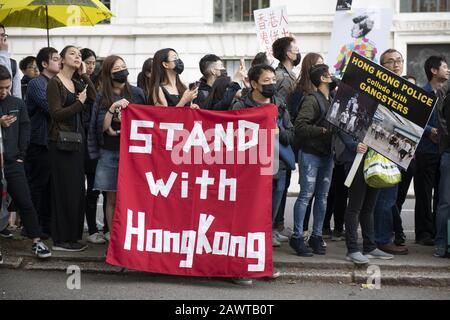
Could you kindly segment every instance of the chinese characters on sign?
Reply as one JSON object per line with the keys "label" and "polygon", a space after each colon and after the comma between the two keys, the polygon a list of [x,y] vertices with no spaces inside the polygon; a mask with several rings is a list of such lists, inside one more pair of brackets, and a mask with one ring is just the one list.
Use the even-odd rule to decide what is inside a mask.
{"label": "chinese characters on sign", "polygon": [[273,42],[278,39],[283,37],[290,36],[290,33],[288,27],[288,21],[287,10],[286,6],[279,6],[281,7],[276,7],[258,10],[254,10],[254,14],[257,31],[258,40],[262,51],[266,52],[269,57],[273,57],[272,46]]}

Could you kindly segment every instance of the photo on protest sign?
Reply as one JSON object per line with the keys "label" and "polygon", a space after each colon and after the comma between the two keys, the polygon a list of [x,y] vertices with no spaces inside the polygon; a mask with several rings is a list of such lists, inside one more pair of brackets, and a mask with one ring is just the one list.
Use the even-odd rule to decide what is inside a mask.
{"label": "photo on protest sign", "polygon": [[277,7],[272,7],[264,9],[256,10],[254,11],[254,15],[257,33],[258,42],[262,51],[266,52],[270,60],[272,60],[273,56],[272,44],[278,39],[284,37],[290,36],[288,19],[287,6],[279,6]]}
{"label": "photo on protest sign", "polygon": [[378,105],[375,101],[366,95],[360,93],[356,90],[342,82],[341,82],[334,100],[326,118],[332,124],[362,141],[366,135],[368,128],[375,113]]}
{"label": "photo on protest sign", "polygon": [[327,59],[327,63],[330,67],[330,73],[336,77],[341,79],[345,71],[346,66],[353,51],[375,62],[379,61],[381,53],[388,49],[390,34],[390,27],[392,23],[393,14],[392,9],[386,8],[354,9],[350,11],[337,11],[335,15],[329,53]]}
{"label": "photo on protest sign", "polygon": [[367,134],[363,141],[367,145],[390,160],[395,162],[405,169],[408,167],[423,133],[424,129],[380,104],[377,109]]}
{"label": "photo on protest sign", "polygon": [[[427,92],[385,68],[354,52],[351,56],[345,73],[326,119],[337,127],[350,134],[401,167],[407,169],[432,113],[437,101],[436,96]],[[357,113],[353,112],[356,106]],[[364,109],[360,110],[363,105]]]}
{"label": "photo on protest sign", "polygon": [[338,0],[336,8],[336,11],[351,10],[352,2],[354,0]]}

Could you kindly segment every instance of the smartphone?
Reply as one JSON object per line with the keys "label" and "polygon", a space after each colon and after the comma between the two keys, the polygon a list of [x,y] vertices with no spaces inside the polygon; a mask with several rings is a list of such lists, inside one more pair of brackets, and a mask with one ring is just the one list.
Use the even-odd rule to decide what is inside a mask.
{"label": "smartphone", "polygon": [[192,90],[190,91],[194,90],[200,86],[200,81],[196,81],[196,82],[190,84],[189,86],[189,90]]}
{"label": "smartphone", "polygon": [[8,110],[8,115],[11,116],[13,116],[17,118],[19,113],[19,110],[10,110],[9,112]]}

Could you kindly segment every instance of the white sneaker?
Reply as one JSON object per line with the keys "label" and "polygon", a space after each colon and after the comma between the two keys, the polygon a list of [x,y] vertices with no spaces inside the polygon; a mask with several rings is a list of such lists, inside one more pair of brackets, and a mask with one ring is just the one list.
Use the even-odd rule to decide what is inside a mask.
{"label": "white sneaker", "polygon": [[303,232],[303,238],[306,243],[309,239],[310,237],[310,234],[308,230],[307,230]]}
{"label": "white sneaker", "polygon": [[289,238],[281,234],[280,233],[278,230],[273,230],[273,232],[276,238],[279,242],[288,242],[289,240]]}
{"label": "white sneaker", "polygon": [[102,244],[106,243],[105,237],[103,237],[103,235],[99,233],[95,233],[87,237],[87,241],[94,244]]}
{"label": "white sneaker", "polygon": [[282,235],[290,239],[291,238],[293,234],[293,230],[291,228],[287,227],[285,227],[280,233],[279,231],[280,235]]}
{"label": "white sneaker", "polygon": [[275,233],[273,233],[272,236],[272,247],[280,247],[281,245],[281,244],[278,240]]}
{"label": "white sneaker", "polygon": [[104,239],[105,237],[106,241],[110,241],[110,232],[108,232],[104,234]]}

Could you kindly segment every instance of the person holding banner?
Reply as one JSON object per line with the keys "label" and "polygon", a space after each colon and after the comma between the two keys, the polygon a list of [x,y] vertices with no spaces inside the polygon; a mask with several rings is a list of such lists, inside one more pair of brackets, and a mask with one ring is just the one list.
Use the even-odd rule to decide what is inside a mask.
{"label": "person holding banner", "polygon": [[174,49],[168,48],[159,50],[155,53],[153,62],[151,78],[150,79],[150,94],[148,98],[151,105],[162,106],[180,107],[189,106],[195,109],[199,109],[199,105],[191,103],[197,98],[199,88],[196,86],[189,90],[187,88],[181,81],[179,76],[184,72],[184,64]]}
{"label": "person holding banner", "polygon": [[[143,91],[139,88],[129,85],[128,78],[129,73],[125,62],[121,57],[113,55],[108,57],[104,60],[101,74],[102,88],[101,92],[97,96],[96,101],[93,107],[92,116],[89,128],[89,152],[92,159],[98,159],[93,190],[106,192],[106,211],[107,223],[111,232],[116,201],[117,183],[120,149],[120,136],[121,118],[120,114],[121,110],[127,107],[129,103],[142,104],[146,104],[146,99]],[[105,233],[106,240],[110,240],[110,233]]]}
{"label": "person holding banner", "polygon": [[[408,254],[408,248],[403,244],[397,245],[393,241],[392,236],[394,233],[394,217],[400,216],[396,203],[398,195],[399,185],[392,186],[394,187],[380,189],[378,199],[374,211],[375,239],[378,249],[390,254],[397,255],[403,255]],[[388,49],[380,56],[380,64],[400,77],[403,72],[403,55],[395,49]],[[400,160],[404,158],[412,148],[406,139],[397,139],[399,155]],[[379,122],[378,127],[384,131]],[[382,137],[382,133],[378,136]]]}
{"label": "person holding banner", "polygon": [[433,246],[436,231],[435,226],[435,215],[439,198],[439,169],[440,165],[439,144],[439,133],[438,111],[441,107],[445,92],[442,88],[443,84],[449,79],[449,71],[447,62],[443,56],[431,56],[425,62],[424,68],[429,82],[423,87],[425,91],[436,94],[439,100],[432,114],[416,152],[415,157],[416,170],[414,178],[414,189],[416,197],[415,212],[415,230],[416,242],[422,245],[429,246]]}

